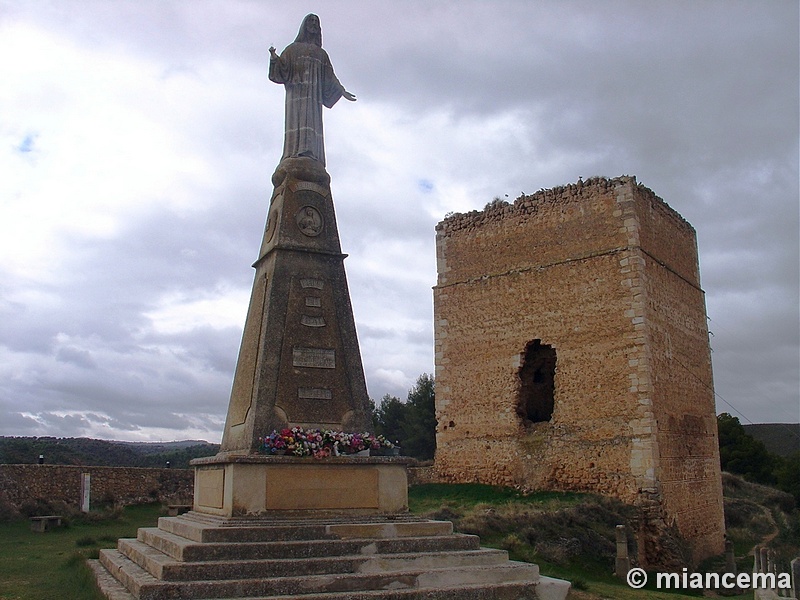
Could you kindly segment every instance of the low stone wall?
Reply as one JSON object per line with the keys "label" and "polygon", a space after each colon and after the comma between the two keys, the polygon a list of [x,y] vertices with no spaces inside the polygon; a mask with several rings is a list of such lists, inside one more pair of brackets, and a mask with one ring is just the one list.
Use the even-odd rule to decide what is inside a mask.
{"label": "low stone wall", "polygon": [[433,464],[421,464],[417,466],[410,466],[408,469],[408,482],[410,486],[417,485],[442,483],[446,482],[440,478]]}
{"label": "low stone wall", "polygon": [[[191,503],[193,496],[193,471],[189,469],[176,469],[25,464],[13,465],[0,464],[0,497],[18,510],[26,503],[41,499],[47,501],[61,501],[76,507],[80,506],[81,484],[81,473],[91,474],[91,505],[98,503],[116,503],[126,505],[158,501],[165,503]],[[416,485],[442,482],[431,463],[408,467],[408,485]]]}
{"label": "low stone wall", "polygon": [[190,502],[193,496],[193,472],[189,469],[45,465],[20,464],[16,465],[0,465],[0,492],[10,504],[19,510],[25,503],[39,500],[64,502],[71,505],[80,506],[81,492],[81,475],[89,472],[91,479],[91,494],[90,507],[97,503],[134,504],[158,501],[166,503]]}

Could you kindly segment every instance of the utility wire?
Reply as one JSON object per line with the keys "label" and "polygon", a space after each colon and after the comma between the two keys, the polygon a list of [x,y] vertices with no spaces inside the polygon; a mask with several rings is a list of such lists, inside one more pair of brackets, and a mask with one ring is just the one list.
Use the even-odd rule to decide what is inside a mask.
{"label": "utility wire", "polygon": [[[715,398],[718,398],[737,413],[751,425],[756,425],[732,404],[715,391],[712,385],[702,379],[679,360],[673,356],[672,359],[675,362],[691,375],[702,385],[714,393]],[[792,429],[781,423],[782,424],[774,424],[779,425],[793,436],[800,440],[800,435]]]}
{"label": "utility wire", "polygon": [[[721,328],[719,322],[715,321],[709,316],[706,316],[707,320],[714,326],[714,329],[723,331],[723,333],[728,333],[727,327],[722,326]],[[719,398],[744,418],[751,424],[754,424],[729,402],[720,396],[715,392],[715,395]],[[794,435],[800,439],[800,435],[792,431],[793,435]],[[714,337],[714,333],[709,330],[710,336]],[[765,401],[770,401],[771,399],[762,397]],[[797,418],[795,417],[790,417],[790,420]],[[780,425],[786,425],[781,423]],[[711,350],[713,353],[713,348]]]}

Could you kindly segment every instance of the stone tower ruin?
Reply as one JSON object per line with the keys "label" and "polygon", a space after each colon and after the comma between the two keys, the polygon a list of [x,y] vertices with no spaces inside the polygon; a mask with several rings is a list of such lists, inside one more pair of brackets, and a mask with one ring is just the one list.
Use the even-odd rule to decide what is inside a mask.
{"label": "stone tower ruin", "polygon": [[713,385],[704,295],[700,282],[695,232],[691,225],[633,176],[612,179],[598,178],[518,198],[513,204],[495,201],[483,211],[449,216],[437,226],[438,283],[434,289],[437,435],[436,468],[441,478],[454,482],[474,481],[525,488],[598,492],[640,507],[645,518],[639,538],[639,559],[645,564],[664,563],[657,539],[662,528],[675,528],[689,544],[693,561],[723,552],[724,520]]}

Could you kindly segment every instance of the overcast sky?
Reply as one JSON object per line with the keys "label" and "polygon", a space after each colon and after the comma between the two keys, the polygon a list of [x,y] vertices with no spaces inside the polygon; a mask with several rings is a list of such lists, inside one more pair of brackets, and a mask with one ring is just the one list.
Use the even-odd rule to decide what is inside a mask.
{"label": "overcast sky", "polygon": [[696,227],[709,318],[718,409],[751,423],[800,421],[800,328],[798,313],[798,88],[798,1],[417,1],[40,1],[0,1],[0,435],[87,436],[129,440],[220,439],[250,290],[283,134],[283,88],[267,80],[268,46],[288,46],[307,12],[319,13],[326,48],[339,78],[359,102],[341,101],[325,114],[327,160],[370,397],[405,396],[421,372],[433,373],[432,285],[436,285],[434,227],[448,212],[482,209],[487,202],[598,176],[635,175]]}

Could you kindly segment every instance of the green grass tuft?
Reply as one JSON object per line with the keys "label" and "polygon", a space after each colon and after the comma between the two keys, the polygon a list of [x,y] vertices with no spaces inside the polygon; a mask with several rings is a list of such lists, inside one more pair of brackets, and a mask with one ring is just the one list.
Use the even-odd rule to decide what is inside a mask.
{"label": "green grass tuft", "polygon": [[585,591],[589,589],[589,585],[585,579],[581,577],[577,577],[571,582],[573,589]]}
{"label": "green grass tuft", "polygon": [[97,558],[100,548],[114,548],[119,537],[135,537],[138,527],[153,526],[161,514],[161,504],[148,505],[129,507],[120,512],[110,511],[92,515],[85,519],[74,519],[71,526],[55,528],[43,533],[32,532],[28,520],[18,520],[0,524],[0,598],[28,600],[103,600],[94,583],[94,576],[86,564],[86,558]]}
{"label": "green grass tuft", "polygon": [[78,538],[75,542],[76,546],[81,547],[92,546],[98,543],[96,539],[90,536],[85,536]]}

